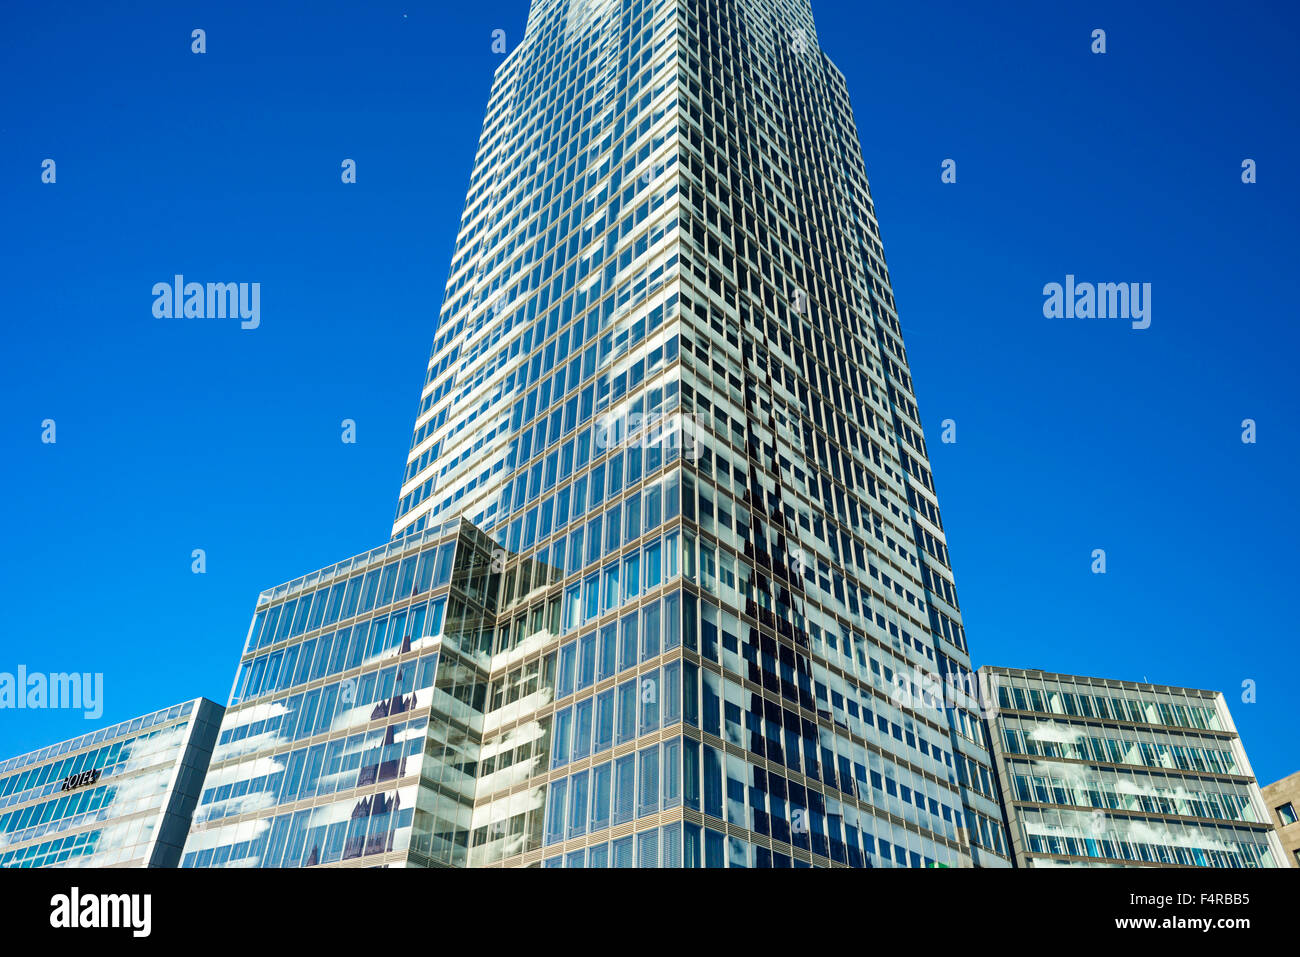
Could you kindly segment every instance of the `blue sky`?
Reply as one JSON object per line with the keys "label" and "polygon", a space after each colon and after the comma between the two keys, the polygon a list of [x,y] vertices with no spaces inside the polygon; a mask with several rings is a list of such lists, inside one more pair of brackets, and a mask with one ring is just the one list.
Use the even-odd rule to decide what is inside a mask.
{"label": "blue sky", "polygon": [[[470,4],[314,4],[310,11],[246,3],[11,8],[0,36],[0,256],[6,274],[5,346],[0,352],[2,670],[104,672],[105,715],[93,724],[75,712],[0,711],[0,758],[200,694],[224,703],[257,591],[384,542],[390,527],[417,399],[493,70],[492,30],[517,43],[527,14],[523,0]],[[1261,781],[1296,771],[1297,635],[1289,604],[1298,518],[1293,479],[1296,458],[1297,64],[1288,46],[1300,16],[1287,3],[1236,11],[1201,3],[873,3],[815,1],[820,42],[846,75],[858,119],[975,661],[1225,690]],[[199,281],[261,281],[262,327],[153,318],[151,286],[178,273]],[[1065,279],[1152,283],[1152,325],[1043,318],[1042,286]],[[1107,54],[1089,53],[1092,29],[1107,30]],[[340,184],[342,159],[357,160],[358,183]],[[189,52],[194,27],[207,30],[207,54]],[[1258,161],[1258,183],[1241,183],[1242,159]],[[1241,443],[1242,419],[1258,421],[1258,443]],[[956,444],[939,442],[939,422],[956,420]],[[192,549],[206,550],[207,574],[190,573]],[[1107,574],[1090,573],[1094,548],[1107,550]],[[357,444],[340,442],[342,419],[357,421]],[[945,158],[957,160],[957,184],[939,182]],[[57,183],[39,181],[44,158],[56,159]],[[40,443],[45,418],[57,421],[57,444]],[[1240,702],[1243,681],[1256,681],[1256,702]]]}

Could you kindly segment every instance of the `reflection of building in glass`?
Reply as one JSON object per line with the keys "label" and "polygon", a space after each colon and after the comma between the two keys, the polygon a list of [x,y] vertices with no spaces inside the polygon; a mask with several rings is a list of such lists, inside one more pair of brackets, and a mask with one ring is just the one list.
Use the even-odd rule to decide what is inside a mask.
{"label": "reflection of building in glass", "polygon": [[1016,864],[1022,867],[1092,866],[1283,867],[1281,850],[1223,694],[1215,692],[985,666],[979,672],[995,762]]}
{"label": "reflection of building in glass", "polygon": [[222,707],[202,697],[0,763],[0,867],[142,866],[176,867],[221,719]]}
{"label": "reflection of building in glass", "polygon": [[389,546],[262,594],[184,861],[195,866],[378,864],[505,866],[1008,866],[1008,855],[976,698],[963,690],[931,707],[898,692],[927,674],[969,690],[969,659],[916,403],[844,78],[819,49],[808,0],[693,0],[687,3],[535,0],[522,42],[497,69],[420,402]]}
{"label": "reflection of building in glass", "polygon": [[455,848],[455,834],[464,831],[471,812],[491,634],[490,541],[466,523],[420,532],[261,594],[184,856],[183,866],[307,866],[340,863],[429,865],[463,863]]}

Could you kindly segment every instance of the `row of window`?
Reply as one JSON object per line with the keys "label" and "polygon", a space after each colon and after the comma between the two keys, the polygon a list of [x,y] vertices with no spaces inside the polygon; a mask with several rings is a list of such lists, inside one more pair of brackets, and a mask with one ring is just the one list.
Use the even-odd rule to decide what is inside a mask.
{"label": "row of window", "polygon": [[[544,858],[542,866],[548,868],[737,868],[770,869],[809,868],[813,864],[794,855],[743,840],[712,828],[681,822],[637,832],[622,838]],[[859,835],[856,829],[846,829],[846,836],[853,840],[830,844],[837,861],[854,868],[885,867],[936,867],[934,858],[883,839],[877,840],[865,833]]]}
{"label": "row of window", "polygon": [[246,653],[319,629],[387,605],[393,602],[446,585],[451,579],[453,556],[457,544],[455,540],[353,576],[332,585],[257,611],[246,645]]}
{"label": "row of window", "polygon": [[[873,743],[901,753],[904,746],[912,753],[904,758],[940,776],[951,777],[954,767],[944,734],[903,713],[897,698],[886,698],[830,672],[823,665],[741,623],[735,613],[700,599],[687,595],[684,616],[684,645],[709,660],[720,663],[726,673],[756,683],[785,700],[796,704]],[[736,681],[702,668],[702,723],[709,733],[725,732],[727,739],[746,746],[799,770],[804,763],[817,775],[816,745],[804,747],[813,758],[801,763],[799,747],[781,747],[781,718],[773,719],[775,731],[761,732],[763,719],[756,713],[745,718],[751,696]],[[877,688],[889,690],[894,673],[872,657],[864,674]],[[796,739],[801,733],[801,723],[813,727],[807,720],[793,718],[784,722]],[[828,730],[811,730],[804,737],[827,736]],[[724,689],[727,704],[721,717],[717,713]],[[752,697],[756,707],[773,708],[773,704]]]}
{"label": "row of window", "polygon": [[101,835],[101,831],[93,830],[0,853],[0,868],[27,868],[50,867],[62,865],[75,858],[83,858],[94,854]]}
{"label": "row of window", "polygon": [[1129,777],[1090,775],[1087,781],[1062,779],[1054,775],[1016,773],[1013,777],[1016,798],[1021,801],[1116,810],[1137,811],[1154,814],[1190,816],[1223,820],[1253,822],[1257,820],[1256,810],[1247,790],[1225,782],[1226,791],[1204,791],[1188,781],[1180,781],[1172,788],[1139,781]]}
{"label": "row of window", "polygon": [[160,808],[169,794],[168,785],[172,775],[172,765],[167,762],[124,780],[116,779],[113,783],[75,789],[66,793],[57,792],[50,799],[5,814],[0,820],[0,832],[6,843],[18,843],[38,840],[45,835],[74,829],[88,823],[104,819],[111,808],[111,816],[121,818]]}
{"label": "row of window", "polygon": [[[561,631],[566,634],[596,621],[663,583],[679,575],[677,556],[679,545],[679,532],[673,531],[664,536],[662,545],[656,538],[641,549],[627,553],[621,559],[605,565],[599,571],[586,575],[582,582],[567,586],[563,595]],[[678,624],[675,620],[667,625],[673,633],[677,630]]]}
{"label": "row of window", "polygon": [[215,833],[216,846],[201,846],[209,843],[201,833],[190,836],[180,867],[194,868],[247,866],[276,868],[306,867],[403,850],[409,846],[413,821],[415,788],[410,786],[395,791],[381,792],[361,798],[352,797],[323,806],[281,814],[272,819],[258,821],[254,827],[222,828]]}
{"label": "row of window", "polygon": [[561,646],[558,652],[554,699],[559,700],[680,646],[682,621],[680,592],[674,591],[658,601],[652,601],[599,628]]}
{"label": "row of window", "polygon": [[[721,547],[715,552],[702,538],[699,543],[699,567],[697,575],[694,559],[696,544],[690,533],[683,533],[682,574],[687,580],[698,582],[702,591],[733,607],[768,609],[779,627],[801,630],[810,625],[799,611],[781,600],[782,590],[775,589],[775,597],[758,583],[772,581],[764,576],[756,576],[751,565]],[[834,635],[833,631],[809,627],[807,632],[817,640],[816,649],[829,660],[837,660],[862,680],[881,685],[882,678],[891,695],[897,696],[898,682],[915,684],[902,670],[896,672],[888,665],[882,666],[875,657],[867,658],[864,649],[869,647],[861,634],[841,627],[842,635],[835,643],[821,640]],[[977,743],[983,743],[984,735],[981,724],[962,708],[951,708],[946,714],[943,702],[931,702],[936,719],[956,722],[956,730]],[[891,660],[915,673],[921,673],[921,665],[907,662],[905,654]],[[921,696],[909,694],[910,706],[922,711],[927,703]],[[878,613],[875,621],[883,630],[889,623]],[[901,651],[899,638],[895,638],[894,645]]]}
{"label": "row of window", "polygon": [[213,757],[214,764],[248,750],[249,746],[239,744],[250,738],[260,751],[270,750],[287,743],[416,709],[430,704],[429,689],[433,686],[439,655],[431,654],[417,659],[371,671],[248,709],[229,713],[220,733]]}
{"label": "row of window", "polygon": [[1266,842],[1243,839],[1233,840],[1222,834],[1210,834],[1191,829],[1178,833],[1166,833],[1162,842],[1150,830],[1143,833],[1144,839],[1134,836],[1116,836],[1095,837],[1053,831],[1028,834],[1028,848],[1031,853],[1127,861],[1134,863],[1156,863],[1186,867],[1249,868],[1278,866]]}
{"label": "row of window", "polygon": [[311,638],[242,662],[237,673],[230,700],[231,707],[247,701],[379,661],[384,658],[413,651],[442,634],[447,600],[444,596],[429,603],[422,603]]}
{"label": "row of window", "polygon": [[[125,819],[115,818],[98,828],[0,851],[0,867],[44,867],[57,866],[71,861],[80,866],[109,867],[121,865],[143,866],[148,863],[145,856],[154,837],[160,815],[153,813]],[[78,826],[88,823],[95,817],[88,813]]]}
{"label": "row of window", "polygon": [[[544,843],[549,846],[680,805],[841,863],[847,862],[847,844],[857,845],[860,832],[869,856],[874,846],[871,831],[890,827],[851,805],[689,739],[674,739],[576,773],[548,785]],[[961,812],[928,799],[936,818],[934,829],[955,841],[957,827],[963,823]],[[474,837],[474,847],[488,845],[514,831],[503,822],[478,828]],[[876,806],[899,815],[900,790],[892,778],[887,781],[889,801],[882,792]],[[927,797],[904,786],[901,791],[902,800],[925,808]],[[912,840],[934,851],[940,846],[913,834]],[[483,861],[498,859],[489,849],[480,853]],[[879,787],[880,774],[871,772]],[[943,823],[936,823],[941,810]]]}
{"label": "row of window", "polygon": [[[601,292],[601,278],[607,295],[602,306],[589,312],[586,324],[587,338],[594,339],[599,330],[615,325],[614,332],[597,343],[602,359],[613,360],[635,346],[654,331],[654,325],[672,317],[677,310],[673,296],[664,302],[662,311],[653,305],[633,321],[616,324],[620,307],[634,300],[639,302],[651,288],[662,285],[675,264],[675,255],[670,255],[661,262],[647,264],[637,276],[630,278],[618,292],[610,295],[620,271],[629,268],[639,253],[648,251],[677,227],[671,218],[652,225],[638,240],[628,242],[619,261],[609,263],[602,274],[596,271],[596,282],[581,282],[574,263],[563,275],[557,263],[553,298],[551,288],[533,283],[534,293],[527,303],[511,309],[505,324],[527,317],[536,324],[525,331],[525,339],[535,328],[541,337],[548,337],[574,313],[580,313],[586,306],[586,299],[594,298]],[[590,396],[584,391],[577,398],[576,408],[569,415],[571,421],[584,419],[589,407],[592,414],[600,411],[602,402],[611,401],[617,388],[634,389],[633,378],[629,373],[626,387],[613,376],[605,377],[589,386]],[[643,223],[670,198],[677,186],[672,184],[643,203],[623,220],[622,229],[629,230]],[[467,485],[455,482],[444,485],[440,479],[441,498],[428,513],[435,516],[466,493]],[[459,411],[460,419],[454,431],[466,430],[482,411],[496,405],[495,401],[490,401],[478,410],[472,407]],[[582,319],[572,329],[574,341],[568,344],[568,354],[577,356],[582,340]],[[552,411],[541,395],[540,386],[533,403],[537,410],[545,409],[549,416],[563,416],[565,407]],[[548,420],[546,428],[552,442],[566,432],[568,423],[561,419],[552,427]],[[510,281],[513,274],[508,270],[496,279],[485,298],[497,299],[496,289]],[[538,312],[543,312],[552,297],[559,305],[547,319],[531,319]],[[414,497],[407,497],[399,507],[399,519],[418,503]],[[583,270],[595,270],[600,257],[589,254],[582,260]],[[525,288],[526,277],[519,287],[503,294],[506,302],[513,302]],[[618,196],[605,205],[611,219],[618,220]],[[572,389],[578,382],[566,366],[563,390]],[[427,423],[437,429],[446,418],[448,409],[444,409]],[[545,384],[556,398],[562,395],[554,381],[548,378]],[[631,200],[639,188],[631,185],[622,200]],[[460,357],[462,369],[473,361],[473,355]],[[596,388],[604,389],[607,382],[609,399],[596,393]],[[417,433],[417,446],[424,435],[431,434],[422,427]],[[448,324],[449,330],[462,327],[464,320]],[[476,522],[490,520],[491,513],[475,517]],[[446,340],[441,335],[435,345],[435,353]],[[665,395],[664,409],[676,406]],[[526,417],[520,414],[517,424],[522,427]],[[577,252],[576,243],[571,241],[571,255]],[[665,387],[676,390],[674,380]],[[492,311],[484,310],[479,322]],[[453,305],[449,312],[455,313],[460,306]],[[565,289],[570,296],[561,303]],[[587,378],[579,370],[573,370],[575,374]],[[665,353],[665,364],[672,361]],[[528,379],[525,384],[532,384],[536,379]],[[455,406],[456,397],[448,397]],[[530,447],[539,447],[530,439]],[[476,376],[471,387],[480,380]],[[540,278],[535,271],[533,279]],[[487,473],[475,480],[486,478]]]}
{"label": "row of window", "polygon": [[1153,724],[1209,730],[1223,730],[1217,710],[1211,706],[1172,704],[1160,701],[1049,690],[1044,691],[999,685],[997,691],[999,706],[1006,709],[1099,718],[1128,722]]}
{"label": "row of window", "polygon": [[[34,767],[0,781],[0,807],[12,806],[49,794],[58,794],[65,778],[89,770],[99,770],[101,781],[126,771],[133,771],[160,763],[171,763],[183,741],[186,725],[180,725],[146,733],[58,761]],[[11,829],[2,822],[12,819],[6,814],[0,821],[0,835]]]}
{"label": "row of window", "polygon": [[196,823],[211,821],[277,805],[319,797],[406,777],[418,771],[418,762],[410,761],[424,752],[427,718],[407,721],[277,755],[272,759],[260,757],[208,774],[199,806],[193,818]]}
{"label": "row of window", "polygon": [[603,752],[615,746],[681,721],[681,661],[673,661],[663,668],[641,673],[634,678],[556,712],[554,720],[551,767],[556,768]]}
{"label": "row of window", "polygon": [[[507,468],[518,469],[513,494],[502,493],[503,508],[516,510],[567,477],[648,427],[655,428],[669,423],[665,413],[676,405],[677,377],[655,378],[678,358],[679,336],[667,336],[662,343],[648,342],[640,359],[619,361],[620,372],[597,373],[597,342],[581,352],[580,333],[575,324],[573,352],[560,351],[560,369],[524,396],[522,391],[536,381],[538,372],[554,368],[552,358],[543,362],[543,350],[535,354],[531,376],[509,374],[503,384],[507,392],[512,388],[521,393],[511,412]],[[650,380],[644,392],[617,407],[567,441],[561,439]],[[672,300],[647,310],[648,333],[658,329]],[[601,367],[609,363],[613,337],[606,336],[599,342]],[[604,491],[593,470],[592,496]],[[620,489],[611,473],[611,496]],[[567,333],[561,334],[558,344],[564,350]],[[594,378],[591,384],[578,391],[579,383]],[[648,439],[635,447],[657,445]],[[631,347],[638,346],[644,336],[637,336]],[[566,401],[562,398],[569,390],[577,390]],[[539,457],[531,468],[525,468],[535,455]],[[553,343],[544,350],[548,355],[557,343]],[[628,482],[634,481],[630,464]],[[565,366],[566,355],[574,355]]]}
{"label": "row of window", "polygon": [[[505,481],[497,502],[479,519],[481,525],[489,518],[499,521],[521,508],[620,444],[632,423],[649,426],[627,453],[625,482],[629,485],[674,459],[669,412],[678,405],[679,382],[675,372],[659,378],[627,402],[621,415],[608,414],[561,445],[561,438],[587,422],[595,411],[603,410],[609,402],[607,396],[596,397],[593,384],[555,408],[537,424],[515,435],[504,457],[497,458],[490,467],[466,481],[467,473],[483,460],[482,450],[504,441],[504,427],[493,428],[452,456],[433,457],[445,444],[437,441],[411,463],[441,461],[440,472],[404,496],[399,505],[399,517],[417,506],[437,486],[443,498],[427,513],[431,519],[501,471],[516,471],[515,477]],[[678,340],[673,335],[662,342],[647,341],[645,358],[632,365],[645,377],[656,376],[677,358]],[[521,420],[527,410],[520,404],[538,401],[550,403],[549,387],[563,388],[565,376],[575,374],[580,357],[574,357],[567,371],[563,365],[553,378],[518,401],[511,416]],[[662,311],[675,309],[675,296],[665,304],[649,311],[654,329],[662,320]],[[502,397],[515,390],[515,373],[511,373],[497,389]],[[528,461],[549,446],[554,450],[528,468]],[[633,326],[637,341],[642,341],[645,318]],[[593,481],[593,496],[604,490]],[[583,508],[579,497],[574,507]],[[527,387],[521,376],[520,389]],[[450,442],[455,431],[444,440]]]}
{"label": "row of window", "polygon": [[674,739],[663,744],[649,747],[550,783],[548,787],[544,844],[550,845],[677,806],[681,803],[681,739]]}
{"label": "row of window", "polygon": [[[189,715],[195,705],[192,700],[139,717],[52,745],[37,751],[7,759],[0,763],[0,775],[6,774],[16,768],[24,768],[38,765],[58,755],[73,752],[97,743],[148,729],[158,724]],[[13,793],[11,789],[5,793]]]}
{"label": "row of window", "polygon": [[[1218,749],[1102,737],[1086,734],[1086,728],[1071,728],[1055,725],[1029,725],[1026,729],[1003,727],[1003,743],[1009,754],[1063,758],[1223,774],[1239,773],[1235,756],[1231,752]],[[1068,740],[1056,740],[1064,735]]]}
{"label": "row of window", "polygon": [[[571,574],[615,550],[624,542],[630,543],[678,514],[680,472],[675,472],[635,493],[600,514],[599,508],[607,499],[588,490],[587,481],[603,483],[606,467],[618,477],[618,489],[610,493],[611,500],[622,491],[622,452],[573,482],[560,488],[553,498],[546,499],[536,511],[537,519],[530,523],[525,515],[521,529],[523,551],[532,546],[524,545],[530,525],[538,541],[559,533],[571,523],[578,523],[575,529],[578,545],[570,547],[567,571]],[[598,513],[586,523],[586,549],[581,546],[584,526],[579,522],[589,510]],[[628,488],[641,480],[639,473],[635,479],[629,478]],[[628,458],[632,459],[631,453],[643,450],[628,449]]]}

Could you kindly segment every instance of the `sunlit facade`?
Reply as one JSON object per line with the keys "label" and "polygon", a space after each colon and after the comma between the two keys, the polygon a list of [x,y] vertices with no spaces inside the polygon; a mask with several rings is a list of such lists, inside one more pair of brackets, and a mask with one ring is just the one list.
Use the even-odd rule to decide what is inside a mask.
{"label": "sunlit facade", "polygon": [[0,763],[0,867],[176,867],[221,720],[222,708],[209,700],[199,698],[77,737]]}
{"label": "sunlit facade", "polygon": [[1286,866],[1276,834],[1223,695],[1216,692],[986,666],[979,671],[989,711],[990,736],[1017,867],[1271,867]]}
{"label": "sunlit facade", "polygon": [[184,861],[191,866],[897,867],[1010,865],[977,699],[961,691],[934,705],[903,693],[923,675],[973,690],[966,644],[905,353],[844,79],[819,49],[808,0],[538,0],[521,42],[496,71],[388,546],[262,594]]}
{"label": "sunlit facade", "polygon": [[457,522],[406,537],[261,594],[182,860],[184,867],[261,867],[459,864],[450,842],[469,826],[485,695],[483,634],[490,636],[489,576],[491,542],[466,524]]}

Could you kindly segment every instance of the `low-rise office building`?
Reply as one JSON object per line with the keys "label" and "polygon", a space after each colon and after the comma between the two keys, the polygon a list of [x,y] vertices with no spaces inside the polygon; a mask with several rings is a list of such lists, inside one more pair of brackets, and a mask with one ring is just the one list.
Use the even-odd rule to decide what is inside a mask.
{"label": "low-rise office building", "polygon": [[1090,866],[1285,867],[1282,848],[1223,695],[1216,692],[1006,668],[986,667],[979,669],[981,697],[1015,863],[1019,867]]}
{"label": "low-rise office building", "polygon": [[1300,867],[1300,770],[1263,788],[1262,794],[1283,848],[1284,862],[1292,867]]}
{"label": "low-rise office building", "polygon": [[[457,866],[466,863],[488,685],[486,664],[493,637],[487,583],[492,574],[492,543],[466,523],[454,522],[388,544],[260,594],[181,863],[182,867]],[[520,730],[517,743],[520,765],[544,763],[550,718],[545,725]],[[544,801],[531,798],[529,826],[534,843],[540,840]]]}
{"label": "low-rise office building", "polygon": [[177,867],[224,709],[208,699],[199,698],[0,762],[0,867]]}

